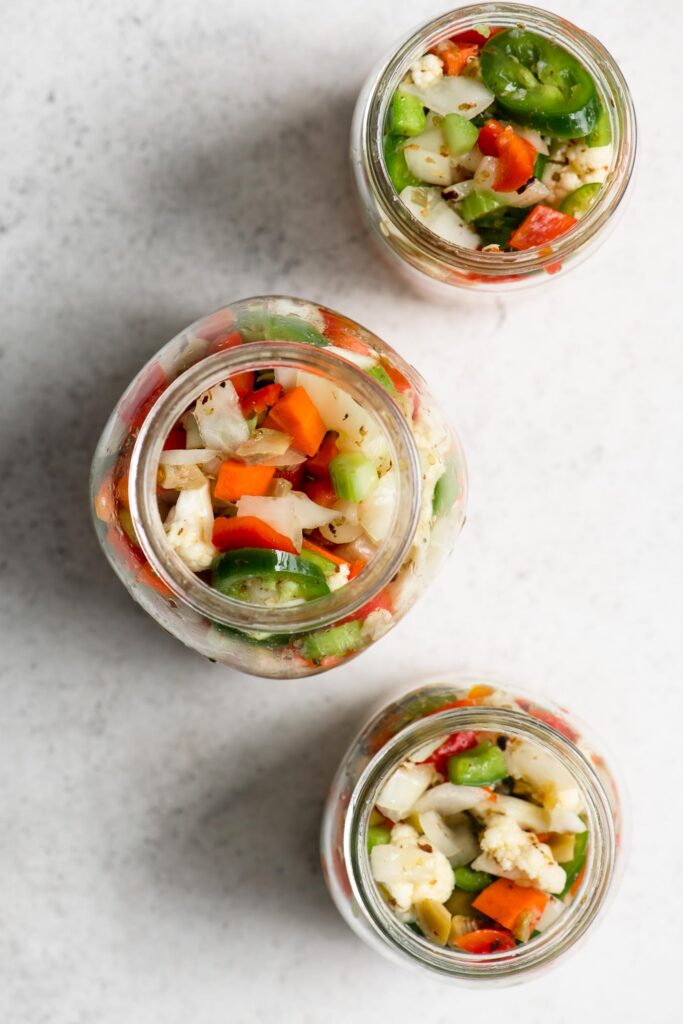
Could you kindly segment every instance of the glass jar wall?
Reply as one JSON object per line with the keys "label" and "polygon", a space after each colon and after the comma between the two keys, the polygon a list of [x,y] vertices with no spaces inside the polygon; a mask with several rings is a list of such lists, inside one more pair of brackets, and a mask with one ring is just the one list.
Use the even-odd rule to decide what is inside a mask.
{"label": "glass jar wall", "polygon": [[[358,324],[327,309],[299,299],[265,297],[236,302],[196,322],[167,344],[137,375],[111,415],[96,450],[92,471],[92,498],[97,532],[106,556],[131,594],[161,625],[203,656],[257,675],[288,678],[324,671],[367,648],[389,630],[409,609],[449,553],[465,518],[466,474],[461,448],[418,374],[392,348]],[[326,499],[331,510],[324,538],[310,530],[299,553],[320,564],[320,553],[333,556],[342,587],[321,586],[321,597],[286,601],[256,598],[234,587],[218,589],[214,567],[224,550],[217,535],[218,518],[228,534],[240,512],[239,501],[217,501],[217,475],[229,452],[191,451],[206,443],[181,430],[198,399],[235,380],[256,382],[253,395],[262,396],[261,385],[276,378],[280,395],[303,387],[317,401],[329,435],[336,437],[340,446],[374,453],[381,475],[372,492],[359,502]],[[178,542],[179,487],[188,486],[179,477],[201,456],[199,479],[215,504],[206,514],[211,518],[199,561]],[[278,467],[265,495],[292,493],[291,473],[296,472],[308,482],[295,484],[316,495],[306,474],[314,460],[294,451],[300,465]],[[261,424],[252,402],[247,434],[274,437],[277,432]],[[213,455],[218,469],[205,462]]]}
{"label": "glass jar wall", "polygon": [[[429,683],[382,707],[361,730],[344,756],[329,792],[322,828],[321,849],[324,874],[331,896],[350,927],[373,948],[406,966],[428,970],[455,981],[476,983],[517,981],[555,962],[583,936],[601,912],[614,879],[621,831],[620,801],[612,774],[593,739],[564,710],[493,684],[457,677],[449,681]],[[445,900],[446,933],[435,944],[422,919],[401,888],[377,882],[374,844],[390,842],[396,865],[401,859],[401,846],[420,839],[409,832],[425,830],[419,882],[437,886],[444,880],[430,877],[426,861],[442,848],[450,857],[451,884],[436,898]],[[532,923],[525,933],[510,934],[511,920],[501,932],[500,915],[477,927],[489,929],[500,945],[476,954],[467,941],[458,945],[458,936],[475,928],[469,917],[487,917],[471,906],[472,893],[495,881],[498,875],[531,887],[544,906],[543,924]],[[449,817],[449,801],[470,795],[471,786],[453,785],[453,768],[439,763],[438,751],[445,749],[444,742],[471,736],[492,738],[489,754],[505,760],[515,777],[483,792],[484,806]],[[515,828],[521,842],[550,843],[563,867],[554,863],[550,846],[540,848],[561,883],[545,882],[557,895],[546,897],[513,863],[517,853],[507,848],[500,868],[493,859],[501,853],[480,853],[491,812],[500,827],[513,814],[525,829],[542,817],[544,834],[539,837]],[[436,772],[428,800],[415,788],[413,809],[395,812],[398,769],[416,786],[415,765],[445,772],[448,783]],[[472,834],[465,838],[474,847],[459,861],[441,841],[458,843],[463,815]],[[528,779],[509,760],[513,756],[532,760]],[[431,810],[437,821],[425,821],[424,807],[438,808],[449,825]],[[414,883],[412,862],[400,876],[400,883]],[[551,770],[552,782],[532,777],[541,770]],[[573,837],[553,834],[559,827],[580,833]],[[572,849],[562,854],[559,845],[569,841]],[[474,869],[453,867],[471,861]]]}
{"label": "glass jar wall", "polygon": [[[549,281],[561,270],[576,265],[604,239],[614,222],[632,175],[636,149],[635,115],[627,84],[613,57],[597,40],[562,17],[521,4],[485,3],[454,10],[418,28],[370,75],[358,99],[352,127],[351,158],[360,200],[369,222],[383,247],[407,266],[447,285],[496,291]],[[606,117],[604,129],[611,144],[609,171],[594,203],[573,228],[545,243],[519,251],[496,251],[496,247],[472,248],[446,240],[419,220],[403,202],[389,174],[385,146],[392,97],[414,62],[453,38],[469,40],[479,37],[482,43],[491,28],[522,28],[555,42],[576,59],[591,76]],[[439,209],[448,217],[450,204],[441,202]]]}

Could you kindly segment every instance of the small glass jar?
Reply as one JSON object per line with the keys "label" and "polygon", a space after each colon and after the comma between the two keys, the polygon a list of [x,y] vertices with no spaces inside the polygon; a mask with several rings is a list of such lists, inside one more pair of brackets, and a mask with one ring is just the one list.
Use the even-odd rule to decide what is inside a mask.
{"label": "small glass jar", "polygon": [[[406,265],[444,284],[490,291],[515,288],[543,282],[563,268],[577,265],[604,239],[615,221],[632,175],[636,151],[636,115],[627,84],[613,57],[596,39],[560,16],[524,4],[484,3],[455,9],[414,30],[368,78],[356,103],[351,136],[351,159],[361,204],[373,230],[390,252]],[[613,151],[612,166],[595,204],[576,226],[547,245],[517,252],[482,252],[447,242],[421,224],[401,201],[389,177],[383,154],[383,139],[391,97],[413,62],[443,40],[483,25],[526,28],[559,43],[585,66],[595,81],[604,108],[609,112]]]}
{"label": "small glass jar", "polygon": [[[621,822],[620,802],[615,783],[604,759],[584,729],[563,710],[523,694],[470,678],[456,677],[447,682],[431,682],[406,694],[380,709],[361,730],[345,754],[329,791],[321,832],[321,856],[326,883],[338,910],[353,930],[374,949],[402,965],[427,970],[459,983],[515,983],[551,964],[575,945],[600,914],[614,880],[620,844]],[[381,895],[371,873],[367,837],[371,814],[378,794],[388,777],[412,752],[441,736],[462,730],[493,731],[530,741],[553,756],[573,777],[583,798],[590,839],[583,874],[570,903],[546,932],[509,951],[478,955],[435,945],[403,923]]]}
{"label": "small glass jar", "polygon": [[[97,534],[106,556],[131,594],[162,626],[200,654],[252,674],[276,678],[304,677],[333,667],[344,659],[332,655],[312,661],[300,651],[306,637],[353,618],[362,620],[360,650],[367,648],[397,622],[421,593],[451,549],[464,521],[466,470],[459,443],[436,408],[421,378],[392,348],[361,326],[327,309],[299,299],[264,297],[233,303],[192,324],[161,349],[133,380],[114,410],[102,434],[93,460],[91,488]],[[329,377],[359,404],[385,438],[396,477],[395,498],[386,537],[360,574],[329,596],[294,605],[268,608],[230,598],[209,586],[182,561],[168,543],[157,498],[158,467],[164,441],[181,416],[203,392],[235,374],[277,367]],[[366,370],[373,359],[382,370],[383,385]]]}

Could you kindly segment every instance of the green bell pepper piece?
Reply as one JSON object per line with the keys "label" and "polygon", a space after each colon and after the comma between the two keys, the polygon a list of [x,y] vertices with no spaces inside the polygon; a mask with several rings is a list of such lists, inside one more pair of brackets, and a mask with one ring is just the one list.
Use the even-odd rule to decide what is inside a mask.
{"label": "green bell pepper piece", "polygon": [[588,844],[589,833],[587,829],[586,831],[576,834],[575,839],[574,851],[572,859],[559,865],[565,870],[567,878],[565,886],[559,897],[561,899],[567,895],[578,877],[584,865],[586,859]]}
{"label": "green bell pepper piece", "polygon": [[367,846],[369,854],[375,846],[388,844],[390,842],[391,834],[388,828],[381,826],[369,826],[367,832]]}
{"label": "green bell pepper piece", "polygon": [[448,775],[451,782],[457,785],[465,785],[478,786],[490,785],[507,777],[508,773],[503,753],[497,745],[489,742],[482,742],[473,748],[448,759]]}
{"label": "green bell pepper piece", "polygon": [[463,866],[454,868],[455,887],[469,893],[477,893],[488,887],[493,881],[493,877],[486,872],[474,870],[467,866]]}

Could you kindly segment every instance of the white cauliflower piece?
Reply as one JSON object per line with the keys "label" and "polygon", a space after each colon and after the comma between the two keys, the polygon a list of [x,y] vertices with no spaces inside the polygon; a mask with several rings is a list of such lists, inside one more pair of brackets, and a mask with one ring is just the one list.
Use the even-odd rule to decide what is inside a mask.
{"label": "white cauliflower piece", "polygon": [[589,147],[580,141],[564,144],[552,147],[551,159],[545,167],[542,182],[550,189],[553,201],[558,204],[570,193],[585,184],[592,183],[603,183],[607,178],[612,162],[613,153],[611,145],[600,147]]}
{"label": "white cauliflower piece", "polygon": [[529,784],[540,802],[547,809],[558,807],[580,814],[584,808],[582,797],[573,777],[558,761],[555,757],[537,745],[517,737],[510,737],[505,750],[505,760],[509,774],[514,778]]}
{"label": "white cauliflower piece", "polygon": [[200,395],[195,404],[193,414],[200,434],[205,446],[230,454],[241,444],[249,439],[249,428],[241,410],[239,398],[231,381],[224,381]]}
{"label": "white cauliflower piece", "polygon": [[411,811],[414,805],[435,779],[437,774],[432,764],[421,765],[406,761],[390,775],[380,791],[376,801],[377,808],[383,815],[393,821],[397,822],[406,817]]}
{"label": "white cauliflower piece", "polygon": [[524,881],[550,893],[561,893],[566,883],[566,873],[556,862],[548,845],[540,842],[535,835],[524,831],[514,819],[507,815],[493,815],[480,838],[480,845],[483,853],[488,855],[503,871],[519,871]]}
{"label": "white cauliflower piece", "polygon": [[418,86],[423,87],[427,87],[433,84],[443,76],[443,62],[437,55],[428,53],[418,59],[411,64],[409,69],[414,83]]}
{"label": "white cauliflower piece", "polygon": [[412,827],[400,823],[392,829],[390,843],[375,846],[370,854],[372,874],[375,880],[384,886],[400,911],[409,911],[413,905],[429,898],[443,903],[451,896],[454,886],[453,870],[447,858],[418,835]]}
{"label": "white cauliflower piece", "polygon": [[473,808],[473,814],[485,821],[493,814],[504,814],[510,816],[523,828],[539,833],[551,832],[564,833],[580,833],[586,831],[586,825],[578,815],[563,808],[545,809],[529,801],[506,795],[492,794],[492,798]]}
{"label": "white cauliflower piece", "polygon": [[218,553],[212,542],[212,536],[214,517],[208,480],[202,486],[180,492],[177,503],[169,514],[164,524],[169,544],[191,571],[198,572],[208,569]]}
{"label": "white cauliflower piece", "polygon": [[361,635],[363,640],[368,643],[374,642],[382,637],[391,627],[393,620],[392,614],[386,609],[376,609],[369,614],[364,621],[361,628]]}

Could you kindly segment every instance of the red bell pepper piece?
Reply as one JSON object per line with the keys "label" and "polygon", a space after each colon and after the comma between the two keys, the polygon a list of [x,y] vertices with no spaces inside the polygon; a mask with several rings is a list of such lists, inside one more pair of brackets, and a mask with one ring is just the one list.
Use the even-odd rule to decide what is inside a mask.
{"label": "red bell pepper piece", "polygon": [[215,547],[222,551],[248,547],[282,550],[293,554],[297,553],[291,539],[276,531],[266,523],[254,516],[232,517],[218,517],[214,521],[212,540]]}
{"label": "red bell pepper piece", "polygon": [[456,76],[460,74],[470,59],[477,56],[481,45],[477,42],[467,43],[450,39],[438,43],[431,51],[444,62],[444,73],[449,76]]}
{"label": "red bell pepper piece", "polygon": [[330,340],[334,346],[366,355],[373,355],[373,349],[357,337],[357,327],[353,322],[342,316],[331,311],[320,309],[324,322],[323,335]]}
{"label": "red bell pepper piece", "polygon": [[309,498],[317,504],[325,507],[332,508],[336,503],[338,499],[329,477],[306,481],[303,483],[303,491]]}
{"label": "red bell pepper piece", "polygon": [[449,758],[472,748],[477,745],[477,737],[475,731],[462,731],[451,734],[427,759],[420,763],[433,764],[438,772],[444,776],[447,772],[447,763]]}
{"label": "red bell pepper piece", "polygon": [[182,427],[174,427],[169,433],[163,446],[163,450],[181,450],[186,448],[186,441],[187,437],[186,432]]}
{"label": "red bell pepper piece", "polygon": [[562,717],[544,709],[536,706],[527,701],[519,700],[518,703],[526,710],[528,714],[543,722],[563,735],[572,742],[577,742],[579,738],[579,733],[570,726]]}
{"label": "red bell pepper piece", "polygon": [[277,402],[282,393],[282,386],[278,383],[273,383],[260,388],[240,397],[240,403],[243,414],[248,418],[254,415],[260,415]]}
{"label": "red bell pepper piece", "polygon": [[478,140],[478,147],[485,155],[499,158],[499,163],[493,186],[494,191],[507,192],[515,191],[527,182],[533,175],[537,152],[532,144],[515,133],[511,126],[503,126],[500,122],[490,119],[480,129]]}
{"label": "red bell pepper piece", "polygon": [[329,431],[325,436],[321,445],[318,451],[315,455],[308,459],[305,465],[306,471],[310,476],[317,478],[325,478],[329,477],[329,466],[331,461],[338,453],[338,448],[336,442],[338,438],[338,434],[334,431]]}
{"label": "red bell pepper piece", "polygon": [[474,954],[486,954],[514,949],[516,945],[514,937],[507,931],[500,929],[480,929],[464,935],[454,940],[454,944],[461,949]]}
{"label": "red bell pepper piece", "polygon": [[491,37],[505,30],[503,26],[497,27],[493,27],[489,26],[489,32],[488,36],[475,30],[466,30],[451,37],[452,41],[460,45],[469,44],[476,44],[480,47],[484,45]]}
{"label": "red bell pepper piece", "polygon": [[532,209],[525,219],[510,237],[509,244],[511,248],[520,251],[547,244],[570,229],[577,223],[576,219],[553,208],[539,204]]}

